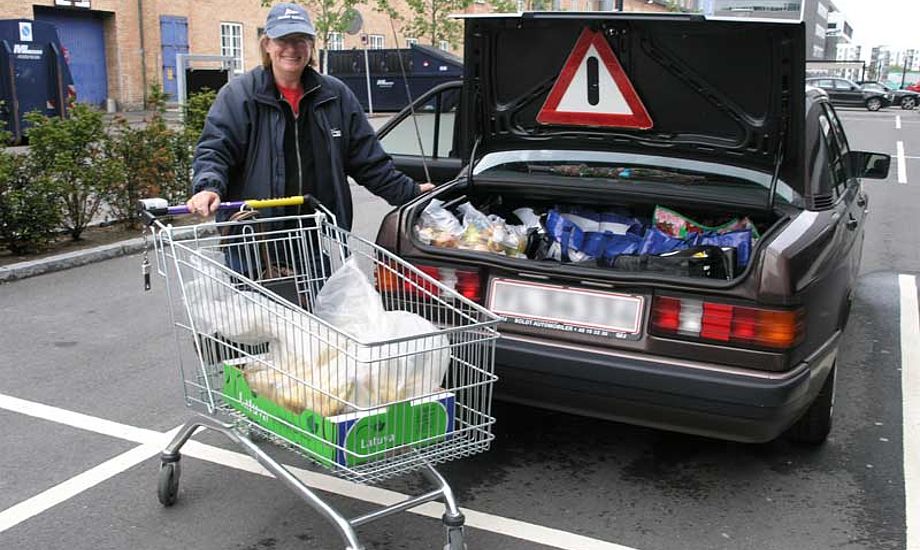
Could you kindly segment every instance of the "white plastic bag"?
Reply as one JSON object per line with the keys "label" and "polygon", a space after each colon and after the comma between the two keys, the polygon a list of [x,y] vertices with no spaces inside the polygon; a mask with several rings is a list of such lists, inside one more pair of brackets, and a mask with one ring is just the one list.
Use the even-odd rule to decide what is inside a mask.
{"label": "white plastic bag", "polygon": [[[348,348],[348,354],[357,359],[356,372],[349,372],[355,379],[348,399],[359,407],[370,407],[437,392],[444,378],[450,361],[449,342],[432,323],[420,316],[406,311],[386,311],[383,307],[380,297],[358,266],[355,259],[351,258],[331,276],[317,296],[313,314],[358,341]],[[411,337],[431,333],[435,336],[417,339]],[[385,342],[406,338],[410,340],[392,344]]]}

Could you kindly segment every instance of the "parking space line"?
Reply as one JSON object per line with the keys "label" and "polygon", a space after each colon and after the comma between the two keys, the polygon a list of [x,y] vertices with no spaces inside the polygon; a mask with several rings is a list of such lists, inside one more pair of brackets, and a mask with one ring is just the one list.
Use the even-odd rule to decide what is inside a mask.
{"label": "parking space line", "polygon": [[12,506],[0,512],[0,533],[5,531],[75,496],[160,453],[166,441],[138,446],[75,476],[39,494]]}
{"label": "parking space line", "polygon": [[896,116],[896,121],[895,126],[896,124],[896,129],[901,129],[902,127],[902,123],[900,114]]}
{"label": "parking space line", "polygon": [[900,184],[906,184],[907,182],[906,162],[905,157],[903,141],[897,141],[897,158],[898,180]]}
{"label": "parking space line", "polygon": [[916,276],[899,274],[900,301],[901,376],[903,417],[903,459],[905,491],[906,550],[920,550],[920,536],[917,531],[920,527],[920,494],[918,486],[920,479],[920,369],[920,311],[918,303]]}
{"label": "parking space line", "polygon": [[[175,430],[165,433],[135,427],[38,403],[0,394],[0,408],[94,432],[140,443],[141,445],[28,500],[0,512],[0,532],[37,514],[133,466],[158,454],[168,442]],[[527,522],[463,508],[467,526],[563,550],[637,550],[629,547]],[[353,483],[332,476],[284,465],[311,488],[378,505],[385,506],[405,500],[408,496],[394,491]],[[273,476],[248,455],[190,440],[182,449],[182,455],[269,477]],[[440,520],[444,510],[443,505],[431,502],[409,510],[411,513]]]}

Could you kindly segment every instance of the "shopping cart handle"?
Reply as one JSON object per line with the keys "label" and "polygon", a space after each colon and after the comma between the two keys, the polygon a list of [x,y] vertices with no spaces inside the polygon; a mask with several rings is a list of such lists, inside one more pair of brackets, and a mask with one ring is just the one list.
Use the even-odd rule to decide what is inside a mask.
{"label": "shopping cart handle", "polygon": [[[315,197],[308,195],[269,199],[256,199],[222,202],[218,205],[218,210],[229,211],[252,210],[289,206],[298,206],[306,204],[316,211],[323,208],[320,202]],[[140,199],[138,206],[139,212],[146,217],[148,223],[152,223],[157,217],[166,216],[177,216],[190,215],[190,210],[186,204],[170,206],[165,199],[158,198]]]}

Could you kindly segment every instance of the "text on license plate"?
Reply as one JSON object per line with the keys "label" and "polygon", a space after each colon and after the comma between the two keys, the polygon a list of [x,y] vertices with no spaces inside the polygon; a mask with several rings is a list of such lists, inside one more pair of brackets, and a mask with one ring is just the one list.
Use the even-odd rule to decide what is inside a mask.
{"label": "text on license plate", "polygon": [[640,330],[643,307],[643,297],[623,294],[497,278],[492,280],[491,285],[489,309],[499,315],[517,320],[524,319],[533,321],[534,326],[582,327],[616,333],[637,334]]}

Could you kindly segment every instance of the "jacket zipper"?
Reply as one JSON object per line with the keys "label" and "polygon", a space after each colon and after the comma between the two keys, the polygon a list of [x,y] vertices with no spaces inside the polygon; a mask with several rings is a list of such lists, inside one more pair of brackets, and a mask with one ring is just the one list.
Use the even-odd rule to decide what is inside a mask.
{"label": "jacket zipper", "polygon": [[[303,184],[302,161],[302,157],[300,149],[301,146],[299,138],[299,116],[294,116],[295,136],[295,148],[297,157],[299,192],[300,196],[303,196]],[[298,99],[298,103],[302,103],[303,98],[319,88],[321,86],[317,86],[306,92]],[[302,204],[298,208],[298,215],[302,215]],[[293,113],[293,107],[292,109],[292,115]]]}

